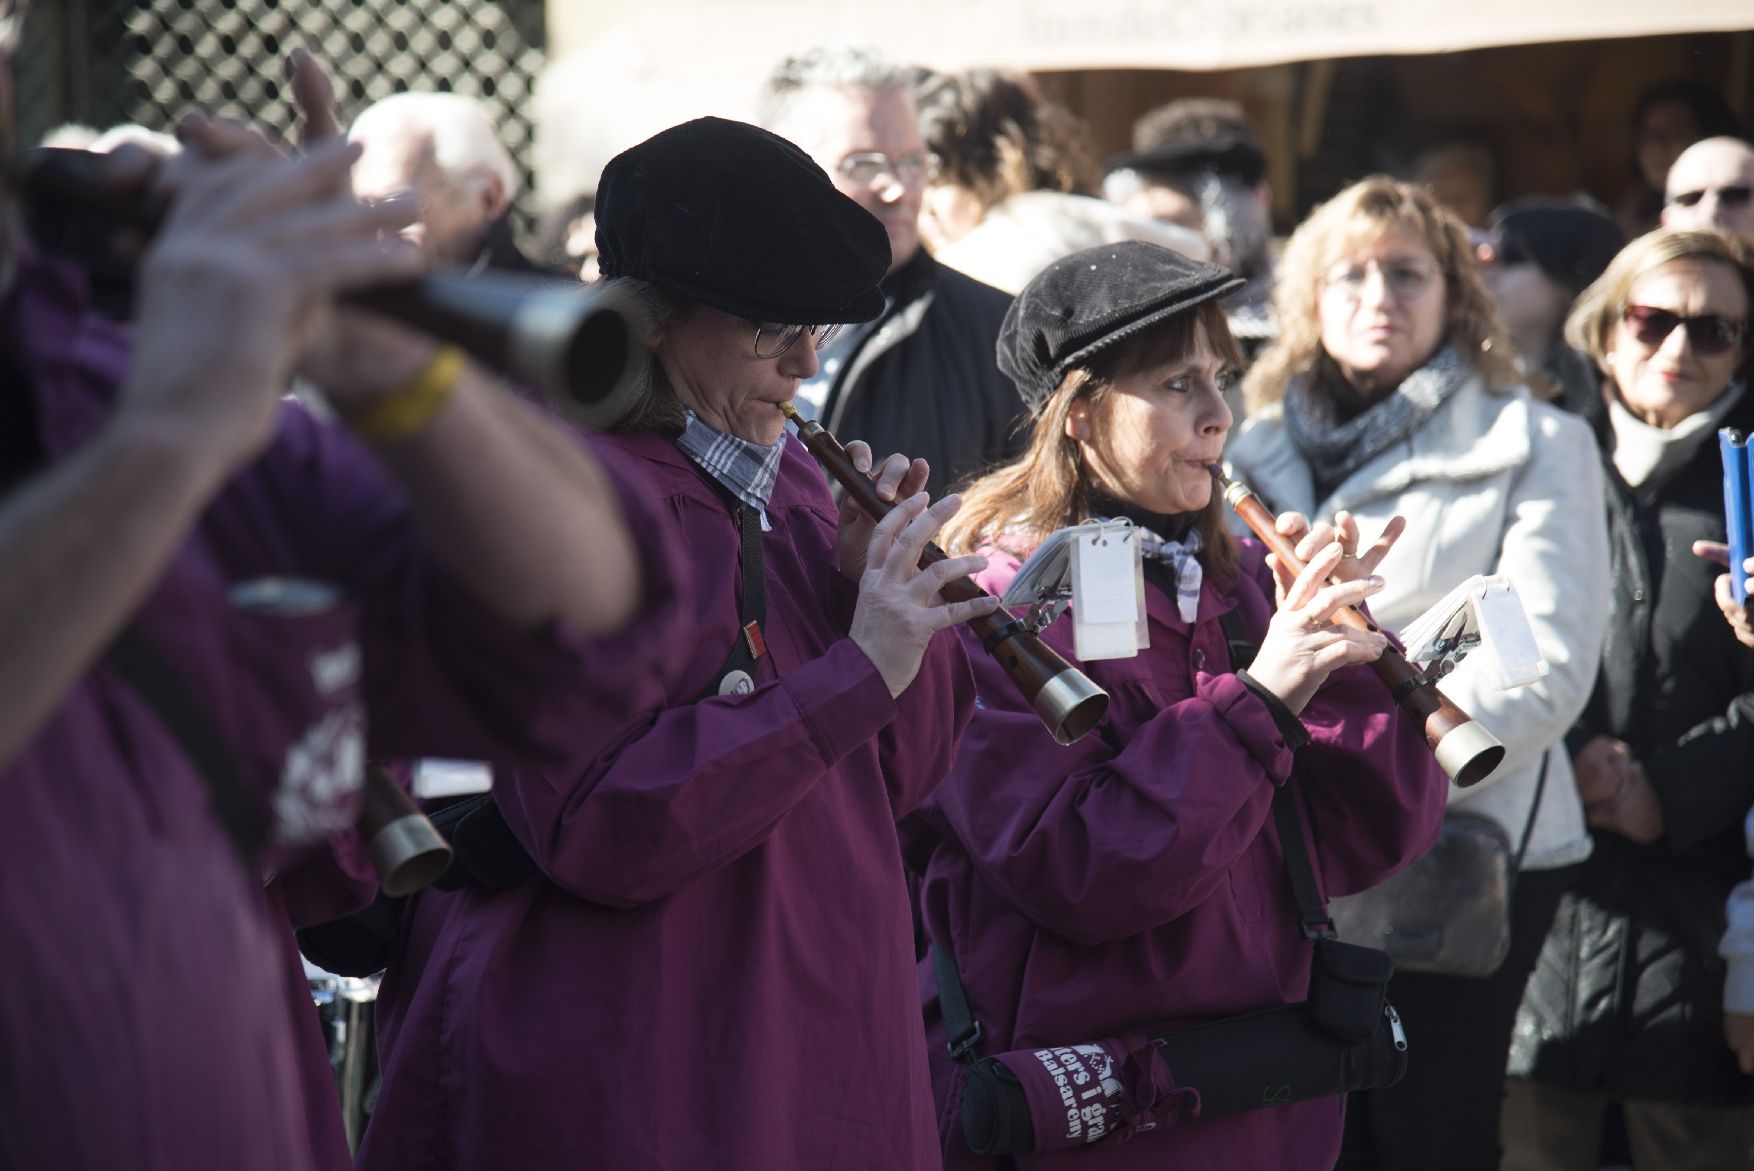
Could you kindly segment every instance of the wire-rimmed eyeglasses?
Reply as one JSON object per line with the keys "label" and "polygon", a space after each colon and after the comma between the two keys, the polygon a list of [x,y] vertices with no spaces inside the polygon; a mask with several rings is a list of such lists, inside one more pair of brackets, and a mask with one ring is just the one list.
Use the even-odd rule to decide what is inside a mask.
{"label": "wire-rimmed eyeglasses", "polygon": [[802,325],[751,321],[755,329],[754,352],[759,359],[774,359],[784,355],[806,332],[812,337],[815,348],[819,351],[831,341],[842,328],[842,324],[816,325]]}

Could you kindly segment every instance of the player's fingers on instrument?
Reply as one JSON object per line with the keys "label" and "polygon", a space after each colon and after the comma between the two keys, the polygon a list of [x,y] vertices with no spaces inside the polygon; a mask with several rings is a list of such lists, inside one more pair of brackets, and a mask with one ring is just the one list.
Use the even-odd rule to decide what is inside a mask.
{"label": "player's fingers on instrument", "polygon": [[302,144],[307,149],[340,136],[334,90],[326,69],[314,55],[302,47],[291,50],[286,66],[295,102],[300,112]]}
{"label": "player's fingers on instrument", "polygon": [[1307,532],[1310,526],[1308,518],[1296,511],[1289,511],[1279,514],[1275,519],[1275,530],[1295,543]]}
{"label": "player's fingers on instrument", "polygon": [[1358,630],[1354,628],[1342,628],[1343,639],[1336,644],[1342,650],[1345,665],[1366,663],[1377,660],[1389,644],[1387,636],[1380,632]]}
{"label": "player's fingers on instrument", "polygon": [[1265,560],[1269,568],[1273,573],[1279,597],[1279,604],[1283,606],[1283,600],[1290,590],[1296,578],[1295,574],[1275,553],[1267,553]]}
{"label": "player's fingers on instrument", "polygon": [[1330,543],[1337,543],[1341,545],[1343,557],[1350,550],[1340,539],[1339,534],[1334,526],[1324,521],[1316,521],[1311,525],[1306,533],[1297,543],[1294,551],[1299,558],[1307,562],[1318,551]]}
{"label": "player's fingers on instrument", "polygon": [[862,473],[870,475],[873,465],[873,456],[869,445],[862,440],[853,440],[845,444],[845,449],[855,468]]}
{"label": "player's fingers on instrument", "polygon": [[176,127],[176,136],[186,149],[195,151],[207,158],[242,156],[265,160],[285,158],[284,152],[257,127],[240,119],[193,114],[184,118]]}
{"label": "player's fingers on instrument", "polygon": [[[214,217],[234,221],[241,219],[256,220],[291,214],[293,210],[332,200],[354,203],[347,171],[358,154],[358,147],[340,140],[320,146],[295,159],[248,157],[231,165],[248,168],[213,205]],[[407,209],[398,207],[388,214],[400,216]]]}
{"label": "player's fingers on instrument", "polygon": [[1302,609],[1311,622],[1325,623],[1331,621],[1339,611],[1349,606],[1357,606],[1379,591],[1384,586],[1381,578],[1371,577],[1350,581],[1344,581],[1321,587]]}
{"label": "player's fingers on instrument", "polygon": [[914,587],[923,599],[929,599],[950,582],[973,574],[985,568],[988,560],[981,555],[968,555],[948,559],[934,564],[920,571]]}
{"label": "player's fingers on instrument", "polygon": [[1343,552],[1337,543],[1331,542],[1315,552],[1287,590],[1284,604],[1285,608],[1301,611],[1307,607],[1338,564]]}
{"label": "player's fingers on instrument", "polygon": [[999,607],[999,599],[988,596],[935,606],[926,611],[928,621],[934,629],[943,629],[995,612]]}
{"label": "player's fingers on instrument", "polygon": [[910,462],[896,494],[903,496],[911,495],[925,489],[931,471],[930,466],[924,459],[914,458]]}
{"label": "player's fingers on instrument", "polygon": [[1359,527],[1355,517],[1348,510],[1338,510],[1335,515],[1333,524],[1336,532],[1336,537],[1349,552],[1355,554],[1358,549],[1361,537]]}
{"label": "player's fingers on instrument", "polygon": [[901,492],[900,487],[910,468],[910,463],[907,457],[897,452],[886,457],[878,467],[873,477],[875,481],[878,495],[886,501],[902,498],[915,494],[919,490],[916,486],[913,492]]}
{"label": "player's fingers on instrument", "polygon": [[898,502],[895,508],[879,521],[873,528],[868,542],[866,564],[868,573],[885,571],[900,534],[910,522],[925,510],[926,501],[923,493]]}
{"label": "player's fingers on instrument", "polygon": [[290,246],[287,250],[292,277],[313,289],[344,291],[418,276],[426,267],[424,255],[417,246],[407,241],[393,239],[379,243],[370,239],[349,241],[345,234],[337,233],[328,244],[301,249]]}
{"label": "player's fingers on instrument", "polygon": [[[916,566],[920,555],[926,545],[948,519],[955,514],[961,503],[959,496],[951,495],[931,504],[914,517],[902,531],[895,543],[895,556],[903,559],[904,563],[910,567]],[[922,491],[907,499],[924,501],[928,498]]]}
{"label": "player's fingers on instrument", "polygon": [[309,240],[313,243],[327,243],[330,235],[356,247],[386,247],[410,243],[397,238],[396,233],[416,218],[417,210],[414,200],[398,199],[366,205],[346,196],[338,196],[300,208],[290,209],[266,220],[256,234],[257,239],[270,244],[289,240]]}

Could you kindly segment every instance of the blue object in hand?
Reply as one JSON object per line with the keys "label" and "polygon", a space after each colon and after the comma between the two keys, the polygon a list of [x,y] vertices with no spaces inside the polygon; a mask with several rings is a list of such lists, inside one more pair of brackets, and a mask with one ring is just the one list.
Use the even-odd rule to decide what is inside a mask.
{"label": "blue object in hand", "polygon": [[1729,547],[1730,575],[1734,599],[1738,605],[1745,605],[1748,599],[1746,587],[1747,574],[1743,567],[1745,561],[1754,551],[1754,482],[1751,473],[1747,436],[1732,427],[1719,430],[1720,450],[1723,463],[1727,538]]}

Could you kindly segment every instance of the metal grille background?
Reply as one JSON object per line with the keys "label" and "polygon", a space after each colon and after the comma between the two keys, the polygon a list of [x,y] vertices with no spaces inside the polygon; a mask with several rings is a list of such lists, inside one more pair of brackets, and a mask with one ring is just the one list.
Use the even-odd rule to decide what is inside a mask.
{"label": "metal grille background", "polygon": [[183,113],[197,107],[219,115],[243,116],[291,137],[297,117],[281,71],[285,55],[301,44],[323,57],[334,77],[344,125],[370,102],[407,89],[448,90],[482,99],[494,116],[503,141],[525,173],[524,189],[514,209],[516,225],[527,235],[533,217],[530,97],[545,59],[546,29],[544,0],[40,0],[32,5],[17,62],[22,142],[33,142],[54,125],[75,121],[100,129],[127,121],[167,131]]}

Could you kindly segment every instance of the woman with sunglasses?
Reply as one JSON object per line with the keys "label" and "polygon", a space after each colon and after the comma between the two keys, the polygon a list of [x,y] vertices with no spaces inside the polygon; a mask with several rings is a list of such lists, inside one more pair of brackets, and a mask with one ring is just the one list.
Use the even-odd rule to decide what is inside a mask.
{"label": "woman with sunglasses", "polygon": [[578,722],[570,756],[543,770],[496,770],[491,820],[458,824],[463,889],[417,896],[378,1003],[384,1084],[360,1154],[363,1168],[550,1168],[937,1171],[937,1148],[914,976],[913,931],[894,825],[943,775],[974,703],[971,670],[952,625],[995,603],[940,603],[937,586],[985,564],[965,556],[919,572],[921,546],[956,507],[954,496],[926,508],[924,463],[894,456],[873,470],[883,496],[902,502],[882,523],[832,504],[820,468],[786,432],[779,407],[817,367],[816,349],[836,323],[875,317],[890,256],[884,229],[793,144],[755,127],[708,117],[670,129],[612,159],[597,190],[600,267],[652,307],[655,358],[643,402],[608,441],[637,465],[692,557],[687,596],[698,600],[682,669],[657,679],[663,700],[633,716]]}
{"label": "woman with sunglasses", "polygon": [[1592,697],[1567,739],[1595,845],[1576,887],[1564,897],[1524,1000],[1513,1047],[1505,1119],[1506,1167],[1522,1171],[1593,1167],[1603,1112],[1610,1101],[1623,1108],[1635,1169],[1742,1167],[1752,1084],[1724,1043],[1724,972],[1718,957],[1726,897],[1749,867],[1740,829],[1754,798],[1754,658],[1719,615],[1713,588],[1719,567],[1692,552],[1694,541],[1724,539],[1723,491],[1716,432],[1720,427],[1754,428],[1754,403],[1745,390],[1754,257],[1744,243],[1713,232],[1661,230],[1630,243],[1581,298],[1566,327],[1571,344],[1590,355],[1604,376],[1605,417],[1599,426],[1613,561],[1609,637]]}
{"label": "woman with sunglasses", "polygon": [[1438,971],[1397,971],[1389,992],[1406,1021],[1414,1051],[1407,1076],[1394,1087],[1351,1096],[1343,1166],[1476,1170],[1496,1166],[1504,1061],[1522,987],[1561,892],[1590,848],[1562,738],[1589,695],[1605,627],[1607,554],[1601,478],[1586,424],[1530,396],[1514,364],[1461,223],[1422,188],[1379,177],[1353,184],[1311,215],[1287,243],[1275,292],[1281,335],[1256,361],[1243,385],[1251,413],[1226,452],[1231,466],[1272,508],[1326,521],[1349,513],[1368,533],[1401,514],[1408,528],[1379,566],[1388,585],[1370,601],[1373,614],[1388,629],[1402,629],[1472,574],[1504,574],[1514,581],[1550,674],[1532,686],[1503,692],[1477,655],[1461,662],[1441,690],[1506,744],[1507,760],[1482,784],[1450,792],[1450,806],[1497,822],[1513,850],[1526,841],[1513,902],[1507,958],[1489,978]]}

